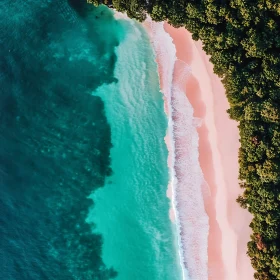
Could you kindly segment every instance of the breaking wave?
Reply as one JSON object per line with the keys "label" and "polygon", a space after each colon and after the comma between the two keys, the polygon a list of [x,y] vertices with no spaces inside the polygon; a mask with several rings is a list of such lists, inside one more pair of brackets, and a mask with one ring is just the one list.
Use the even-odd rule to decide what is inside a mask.
{"label": "breaking wave", "polygon": [[165,109],[168,119],[168,130],[167,134],[169,146],[170,183],[172,187],[172,206],[175,216],[175,221],[177,229],[180,260],[182,269],[183,279],[200,280],[208,279],[208,256],[207,252],[208,244],[209,220],[205,210],[203,196],[206,183],[199,162],[199,153],[198,146],[199,140],[196,127],[200,125],[200,121],[193,116],[193,109],[185,93],[185,88],[188,76],[191,71],[190,67],[176,58],[176,48],[170,36],[164,29],[164,23],[156,23],[148,19],[146,23],[151,39],[156,56],[160,78],[161,90],[163,94],[165,103]]}

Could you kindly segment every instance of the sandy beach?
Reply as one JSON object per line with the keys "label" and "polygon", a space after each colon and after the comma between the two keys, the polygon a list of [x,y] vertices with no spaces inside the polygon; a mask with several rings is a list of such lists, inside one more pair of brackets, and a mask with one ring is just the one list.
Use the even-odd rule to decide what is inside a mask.
{"label": "sandy beach", "polygon": [[[172,84],[179,83],[180,87],[184,87],[184,91],[194,110],[193,117],[201,120],[201,124],[197,128],[199,139],[199,161],[206,183],[204,194],[204,204],[209,220],[208,247],[207,251],[208,263],[208,280],[253,280],[254,271],[246,254],[251,232],[249,225],[252,219],[251,215],[237,204],[236,199],[241,192],[238,181],[238,163],[239,135],[237,123],[230,119],[226,111],[229,106],[221,80],[213,73],[213,65],[209,62],[209,58],[202,48],[202,43],[192,40],[191,34],[184,28],[176,29],[164,22],[164,30],[172,39],[175,47],[177,60],[174,66],[171,62],[173,58],[171,53],[168,60],[168,49],[172,48],[166,36],[161,38],[157,33],[151,29],[151,24],[150,20],[143,24],[150,35],[155,49],[161,88],[165,89],[170,81],[166,81],[168,71],[173,71]],[[167,133],[165,141],[170,152],[169,156],[168,165],[171,166],[171,143]],[[165,104],[165,111],[169,116],[168,97],[163,89]],[[155,43],[159,38],[164,40],[164,46]],[[168,197],[172,198],[172,189],[169,184]],[[188,67],[190,72],[186,75],[181,73]],[[170,217],[174,221],[174,212],[171,208]]]}
{"label": "sandy beach", "polygon": [[249,224],[251,220],[250,214],[239,207],[235,200],[241,191],[238,182],[238,160],[239,138],[237,123],[229,119],[226,111],[229,107],[223,86],[220,80],[213,72],[213,65],[209,62],[209,58],[203,50],[201,42],[196,42],[192,40],[191,35],[188,31],[182,28],[176,29],[165,23],[165,30],[170,34],[176,47],[177,54],[177,58],[188,64],[191,68],[191,75],[187,78],[186,89],[186,94],[194,109],[194,117],[202,118],[202,125],[198,127],[199,139],[199,161],[211,194],[209,198],[205,197],[205,207],[209,218],[210,228],[208,240],[208,263],[209,279],[230,280],[249,280],[253,279],[253,270],[250,264],[250,259],[246,256],[247,246],[250,235],[250,231]]}

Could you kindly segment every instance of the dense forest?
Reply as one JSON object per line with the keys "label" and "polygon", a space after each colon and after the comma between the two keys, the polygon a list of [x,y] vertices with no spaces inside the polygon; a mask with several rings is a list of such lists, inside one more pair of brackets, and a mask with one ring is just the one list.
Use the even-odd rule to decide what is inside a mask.
{"label": "dense forest", "polygon": [[176,27],[183,26],[191,32],[194,40],[202,40],[205,52],[211,56],[211,61],[214,65],[214,71],[222,79],[230,105],[228,112],[231,118],[239,122],[241,147],[239,153],[239,160],[240,168],[239,173],[240,185],[244,192],[237,200],[241,207],[246,208],[254,216],[250,226],[253,232],[251,240],[248,244],[248,255],[255,270],[255,279],[266,280],[280,279],[280,0],[274,0],[133,0],[115,0],[111,1],[91,0],[95,4],[106,4],[118,10],[127,12],[128,16],[141,20],[145,19],[147,13],[156,21],[166,20]]}

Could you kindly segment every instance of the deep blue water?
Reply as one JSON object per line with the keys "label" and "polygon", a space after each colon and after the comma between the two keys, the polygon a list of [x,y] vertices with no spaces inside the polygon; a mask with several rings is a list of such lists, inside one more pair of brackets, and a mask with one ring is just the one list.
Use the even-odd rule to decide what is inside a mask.
{"label": "deep blue water", "polygon": [[21,1],[1,0],[0,5],[0,279],[7,280],[70,279],[112,279],[117,273],[114,268],[106,267],[101,259],[102,241],[101,235],[93,234],[92,226],[85,222],[89,208],[93,202],[88,197],[93,190],[103,186],[105,177],[111,173],[110,164],[111,135],[110,128],[104,113],[104,106],[100,97],[89,94],[102,84],[116,82],[113,73],[116,60],[114,49],[119,43],[121,31],[109,10],[104,8],[96,9],[82,1],[53,0]]}

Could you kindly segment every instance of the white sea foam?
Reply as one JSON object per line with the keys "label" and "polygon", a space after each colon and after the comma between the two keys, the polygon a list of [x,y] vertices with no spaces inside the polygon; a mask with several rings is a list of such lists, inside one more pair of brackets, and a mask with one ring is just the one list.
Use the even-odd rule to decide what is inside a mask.
{"label": "white sea foam", "polygon": [[[171,145],[169,151],[171,158],[170,178],[173,191],[172,206],[175,213],[175,220],[177,227],[180,259],[182,270],[183,280],[189,279],[194,280],[204,280],[208,279],[208,256],[207,252],[208,244],[209,220],[205,210],[203,198],[203,189],[205,186],[205,180],[199,163],[198,138],[198,134],[196,128],[201,122],[193,116],[193,109],[189,101],[186,96],[182,85],[191,71],[189,66],[178,60],[176,56],[176,48],[170,36],[164,29],[163,23],[156,23],[148,19],[147,25],[149,26],[151,39],[156,55],[161,77],[161,89],[165,100],[168,118],[168,135],[171,140]],[[174,74],[177,68],[176,76]]]}

